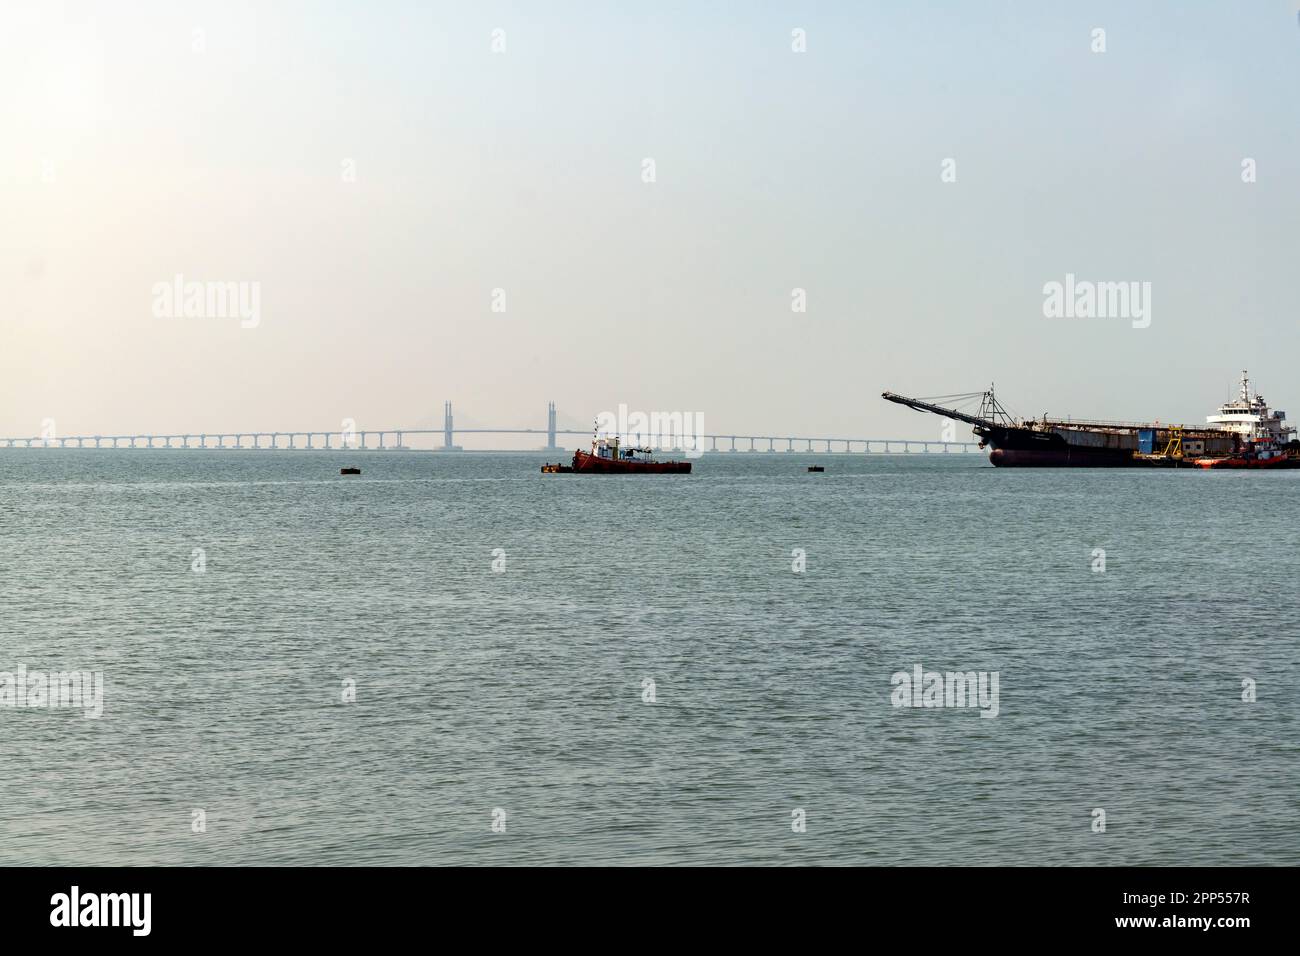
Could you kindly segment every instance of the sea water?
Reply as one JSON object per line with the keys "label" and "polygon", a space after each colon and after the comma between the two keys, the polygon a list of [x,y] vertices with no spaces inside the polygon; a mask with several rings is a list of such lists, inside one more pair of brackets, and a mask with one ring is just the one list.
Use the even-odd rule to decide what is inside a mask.
{"label": "sea water", "polygon": [[[540,475],[547,454],[17,449],[0,452],[0,671],[12,676],[0,712],[0,864],[1295,864],[1300,861],[1300,662],[1300,475],[1136,470],[1003,470],[978,455],[707,454],[689,476]],[[18,706],[17,670],[100,675],[102,713],[74,706]],[[997,690],[996,709],[944,698],[962,674]],[[901,674],[941,683],[901,695]]]}

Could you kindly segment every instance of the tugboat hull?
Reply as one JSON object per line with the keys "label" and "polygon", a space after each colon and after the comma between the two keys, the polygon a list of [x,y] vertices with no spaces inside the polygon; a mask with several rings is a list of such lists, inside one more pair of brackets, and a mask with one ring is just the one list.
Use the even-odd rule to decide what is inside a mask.
{"label": "tugboat hull", "polygon": [[1195,466],[1202,469],[1283,469],[1300,467],[1300,459],[1278,455],[1267,458],[1244,458],[1236,456],[1224,458],[1214,458],[1198,459],[1194,461]]}
{"label": "tugboat hull", "polygon": [[690,474],[692,467],[691,462],[669,461],[665,462],[602,458],[580,450],[574,453],[572,470],[576,473],[625,474]]}

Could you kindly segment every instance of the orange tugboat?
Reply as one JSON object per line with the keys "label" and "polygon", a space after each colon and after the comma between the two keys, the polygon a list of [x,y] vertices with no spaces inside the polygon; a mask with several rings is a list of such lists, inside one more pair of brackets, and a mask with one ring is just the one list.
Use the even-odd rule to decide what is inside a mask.
{"label": "orange tugboat", "polygon": [[544,473],[650,474],[690,474],[693,465],[687,461],[658,461],[654,459],[652,449],[634,446],[622,447],[618,438],[594,440],[591,452],[575,451],[571,465],[555,464],[544,464],[540,470]]}
{"label": "orange tugboat", "polygon": [[1193,463],[1198,467],[1204,469],[1226,469],[1259,468],[1274,469],[1300,467],[1300,459],[1288,455],[1286,450],[1278,447],[1276,442],[1266,439],[1247,439],[1240,451],[1225,457],[1196,458]]}

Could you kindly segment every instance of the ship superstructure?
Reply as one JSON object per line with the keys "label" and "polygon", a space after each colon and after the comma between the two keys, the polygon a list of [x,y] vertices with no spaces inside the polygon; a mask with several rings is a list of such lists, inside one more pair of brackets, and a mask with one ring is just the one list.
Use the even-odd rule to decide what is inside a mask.
{"label": "ship superstructure", "polygon": [[1266,440],[1284,444],[1294,439],[1297,430],[1285,423],[1286,415],[1284,411],[1270,409],[1261,394],[1252,392],[1248,372],[1243,369],[1238,399],[1220,405],[1219,413],[1206,417],[1207,424],[1220,429],[1237,433],[1248,439]]}

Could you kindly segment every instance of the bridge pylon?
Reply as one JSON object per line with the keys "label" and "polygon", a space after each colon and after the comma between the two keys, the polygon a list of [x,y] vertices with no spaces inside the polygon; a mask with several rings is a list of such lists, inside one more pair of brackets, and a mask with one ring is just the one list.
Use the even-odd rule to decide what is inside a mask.
{"label": "bridge pylon", "polygon": [[449,400],[444,403],[444,426],[443,430],[444,442],[441,448],[435,450],[445,452],[462,451],[462,447],[454,444],[454,424],[452,404]]}
{"label": "bridge pylon", "polygon": [[563,450],[558,446],[556,441],[557,425],[556,423],[557,419],[556,406],[554,401],[549,401],[547,409],[547,444],[542,450],[548,452],[559,452]]}

